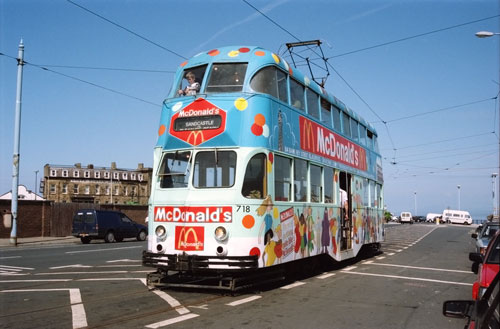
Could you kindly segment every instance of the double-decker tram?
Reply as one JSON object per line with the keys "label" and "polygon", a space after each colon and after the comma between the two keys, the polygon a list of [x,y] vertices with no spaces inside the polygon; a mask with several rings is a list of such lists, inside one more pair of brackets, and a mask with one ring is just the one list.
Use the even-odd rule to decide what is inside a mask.
{"label": "double-decker tram", "polygon": [[147,250],[143,254],[143,264],[157,269],[148,275],[148,284],[159,286],[188,286],[194,281],[214,280],[217,288],[236,290],[245,285],[244,277],[266,278],[262,274],[269,270],[297,265],[297,260],[320,255],[327,255],[337,261],[355,257],[363,247],[379,248],[384,238],[383,213],[383,174],[375,129],[340,101],[273,52],[257,47],[224,47],[201,53],[181,64],[175,76],[173,87],[163,105],[154,157],[152,187],[149,210],[149,233]]}

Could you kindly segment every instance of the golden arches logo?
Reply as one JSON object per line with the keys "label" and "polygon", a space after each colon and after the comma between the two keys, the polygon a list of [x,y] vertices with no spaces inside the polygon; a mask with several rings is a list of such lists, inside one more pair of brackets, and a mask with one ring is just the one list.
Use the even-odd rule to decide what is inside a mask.
{"label": "golden arches logo", "polygon": [[[191,131],[186,140],[186,142],[190,143],[192,145],[198,145],[204,142],[205,141],[204,138],[203,132],[200,130],[196,130],[198,131]],[[198,144],[197,141],[199,135],[201,138],[201,140]],[[190,142],[190,141],[192,137],[192,142]]]}
{"label": "golden arches logo", "polygon": [[[198,235],[193,227],[186,229],[184,226],[180,231],[178,237],[177,249],[183,250],[181,249],[187,250],[191,249],[198,250],[203,249],[203,241],[199,241],[198,236]],[[187,242],[189,241],[188,239],[191,235],[193,239],[192,242]]]}
{"label": "golden arches logo", "polygon": [[308,150],[314,150],[315,148],[314,132],[312,122],[307,120],[304,120],[302,129],[303,129],[302,139],[302,143],[303,149]]}

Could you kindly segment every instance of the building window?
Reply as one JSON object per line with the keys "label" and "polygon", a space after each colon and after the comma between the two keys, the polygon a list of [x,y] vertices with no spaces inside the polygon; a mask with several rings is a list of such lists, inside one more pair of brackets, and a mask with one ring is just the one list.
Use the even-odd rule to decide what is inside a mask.
{"label": "building window", "polygon": [[110,173],[107,171],[105,171],[104,174],[104,179],[109,179],[110,177]]}
{"label": "building window", "polygon": [[79,171],[75,170],[74,172],[73,170],[73,177],[77,178],[81,175],[79,175]]}
{"label": "building window", "polygon": [[108,195],[110,195],[110,187],[108,186],[106,186],[105,190],[105,194]]}
{"label": "building window", "polygon": [[95,194],[98,195],[100,194],[100,187],[101,186],[97,185],[95,187]]}
{"label": "building window", "polygon": [[119,195],[119,188],[120,187],[116,186],[114,188],[114,195]]}
{"label": "building window", "polygon": [[131,173],[131,180],[136,180],[136,174],[135,173]]}
{"label": "building window", "polygon": [[85,171],[84,174],[84,178],[90,178],[90,171]]}
{"label": "building window", "polygon": [[78,194],[79,192],[79,188],[78,184],[74,184],[73,189],[73,194]]}
{"label": "building window", "polygon": [[144,177],[143,174],[138,174],[138,179],[139,181],[143,181]]}
{"label": "building window", "polygon": [[135,186],[134,185],[131,189],[131,194],[132,196],[136,196],[137,194],[137,187]]}
{"label": "building window", "polygon": [[68,177],[69,175],[68,174],[68,170],[63,170],[62,173],[62,177]]}
{"label": "building window", "polygon": [[123,172],[122,174],[122,178],[123,180],[127,180],[128,179],[128,175],[127,172]]}
{"label": "building window", "polygon": [[56,177],[57,175],[57,170],[55,169],[51,169],[50,172],[50,176],[52,177]]}
{"label": "building window", "polygon": [[127,196],[128,196],[128,187],[124,187],[124,195]]}
{"label": "building window", "polygon": [[94,178],[99,179],[100,179],[100,171],[95,171],[94,174]]}
{"label": "building window", "polygon": [[62,192],[63,194],[67,194],[68,192],[68,184],[63,184],[62,187]]}
{"label": "building window", "polygon": [[50,184],[50,194],[55,194],[57,190],[56,187],[56,185],[54,184]]}
{"label": "building window", "polygon": [[119,178],[119,173],[117,172],[113,172],[113,179],[118,180]]}
{"label": "building window", "polygon": [[86,185],[84,189],[85,192],[83,192],[87,195],[91,194],[90,193],[90,186],[88,185]]}

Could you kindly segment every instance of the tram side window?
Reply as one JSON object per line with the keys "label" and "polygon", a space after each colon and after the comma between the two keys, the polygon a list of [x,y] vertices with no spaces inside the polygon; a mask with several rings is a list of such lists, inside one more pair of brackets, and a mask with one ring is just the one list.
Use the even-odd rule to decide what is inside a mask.
{"label": "tram side window", "polygon": [[366,145],[366,138],[367,130],[365,126],[361,124],[359,124],[359,131],[360,133],[359,138],[360,142],[362,145]]}
{"label": "tram side window", "polygon": [[375,187],[375,182],[373,181],[369,181],[370,198],[370,202],[369,206],[373,208],[376,206],[377,194],[376,196]]}
{"label": "tram side window", "polygon": [[248,163],[245,174],[242,189],[242,193],[244,197],[254,199],[263,199],[267,194],[267,187],[266,164],[266,156],[264,153],[260,153],[253,156]]}
{"label": "tram side window", "polygon": [[304,87],[298,82],[292,79],[290,79],[290,84],[291,102],[292,106],[303,111],[305,111],[304,95]]}
{"label": "tram side window", "polygon": [[188,186],[189,174],[190,167],[191,151],[185,151],[183,152],[169,152],[164,154],[162,162],[158,174],[160,178],[160,188],[180,188]]}
{"label": "tram side window", "polygon": [[376,193],[377,197],[376,201],[375,206],[376,207],[380,209],[384,208],[383,207],[382,193],[382,189],[381,185],[377,184],[376,185]]}
{"label": "tram side window", "polygon": [[234,185],[236,162],[236,153],[233,151],[203,151],[197,153],[195,158],[193,184],[197,188],[205,188],[230,187]]}
{"label": "tram side window", "polygon": [[307,201],[308,190],[307,169],[307,161],[299,159],[294,159],[294,189],[295,197],[294,201],[305,202]]}
{"label": "tram side window", "polygon": [[291,159],[277,155],[275,157],[275,176],[275,201],[291,201]]}
{"label": "tram side window", "polygon": [[331,107],[330,103],[326,100],[322,98],[320,99],[321,103],[321,122],[327,126],[330,127],[332,127],[331,108]]}
{"label": "tram side window", "polygon": [[262,69],[251,79],[250,85],[253,90],[257,92],[265,93],[277,98],[286,103],[288,103],[287,82],[287,77],[285,73],[273,66]]}
{"label": "tram side window", "polygon": [[[178,87],[175,94],[175,98],[181,96],[186,94],[184,93],[180,93],[177,91],[186,91],[186,87],[187,87],[193,83],[197,83],[201,86],[205,73],[207,66],[208,65],[204,65],[202,66],[189,68],[185,69],[182,75],[183,79],[179,82]],[[188,82],[187,78],[185,77],[189,74],[190,75],[194,75],[194,82]],[[201,88],[198,88],[197,92],[199,92]]]}
{"label": "tram side window", "polygon": [[319,111],[318,94],[317,94],[313,91],[307,87],[306,92],[307,106],[308,114],[312,116],[317,119],[319,119]]}
{"label": "tram side window", "polygon": [[369,186],[368,179],[364,178],[362,180],[362,187],[363,203],[363,207],[365,207],[365,208],[369,206]]}
{"label": "tram side window", "polygon": [[351,133],[350,118],[345,112],[342,112],[342,131],[346,136],[351,137]]}
{"label": "tram side window", "polygon": [[333,110],[332,112],[333,120],[333,127],[340,132],[341,130],[341,114],[340,109],[334,106],[332,106]]}
{"label": "tram side window", "polygon": [[310,188],[311,190],[311,202],[315,202],[317,203],[322,202],[322,191],[323,189],[322,182],[321,167],[314,165],[310,165],[310,180],[311,184]]}
{"label": "tram side window", "polygon": [[213,64],[209,77],[208,84],[207,82],[206,92],[209,93],[237,92],[242,90],[246,72],[247,68],[247,63],[221,63],[217,64]]}
{"label": "tram side window", "polygon": [[373,133],[371,131],[367,130],[367,145],[370,149],[374,149],[373,140]]}
{"label": "tram side window", "polygon": [[333,168],[325,167],[323,171],[324,173],[324,198],[325,198],[324,202],[327,203],[334,203],[334,177]]}
{"label": "tram side window", "polygon": [[351,118],[350,122],[351,124],[351,131],[352,137],[354,141],[359,141],[358,123],[357,121]]}
{"label": "tram side window", "polygon": [[377,153],[380,153],[378,143],[377,136],[375,135],[373,135],[373,139],[374,149]]}

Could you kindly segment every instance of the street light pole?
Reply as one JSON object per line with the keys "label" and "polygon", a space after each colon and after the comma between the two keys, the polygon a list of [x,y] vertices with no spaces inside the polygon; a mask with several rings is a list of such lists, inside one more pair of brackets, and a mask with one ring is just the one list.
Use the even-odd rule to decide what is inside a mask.
{"label": "street light pole", "polygon": [[417,216],[417,193],[415,190],[414,194],[415,208],[415,214],[413,215]]}
{"label": "street light pole", "polygon": [[496,198],[496,175],[497,177],[498,173],[492,173],[491,178],[492,176],[492,190],[493,208],[493,217],[496,217],[497,215]]}
{"label": "street light pole", "polygon": [[19,172],[20,150],[20,137],[21,115],[22,84],[24,57],[24,45],[22,39],[19,45],[17,62],[18,61],[17,83],[15,116],[14,137],[13,165],[12,198],[11,203],[12,227],[10,237],[10,244],[17,246],[17,228],[18,194]]}
{"label": "street light pole", "polygon": [[34,189],[35,197],[35,202],[37,199],[37,193],[36,195],[37,189],[37,175],[39,171],[40,170],[36,170],[34,171],[35,173],[35,185]]}
{"label": "street light pole", "polygon": [[460,190],[461,186],[459,185],[457,185],[458,191],[458,210],[461,210],[460,199]]}
{"label": "street light pole", "polygon": [[[480,31],[475,34],[478,38],[485,38],[500,35],[500,33],[496,32],[484,31]],[[500,210],[500,196],[494,206],[494,217],[498,216],[497,211],[495,210]],[[499,169],[498,173],[500,173],[500,137],[498,141],[499,143],[499,154],[498,169]],[[500,127],[500,115],[499,117],[499,129]],[[500,104],[499,106],[499,114],[500,112]],[[499,79],[500,77],[500,71],[499,73]],[[498,134],[499,132],[500,134],[500,128],[499,130]]]}

